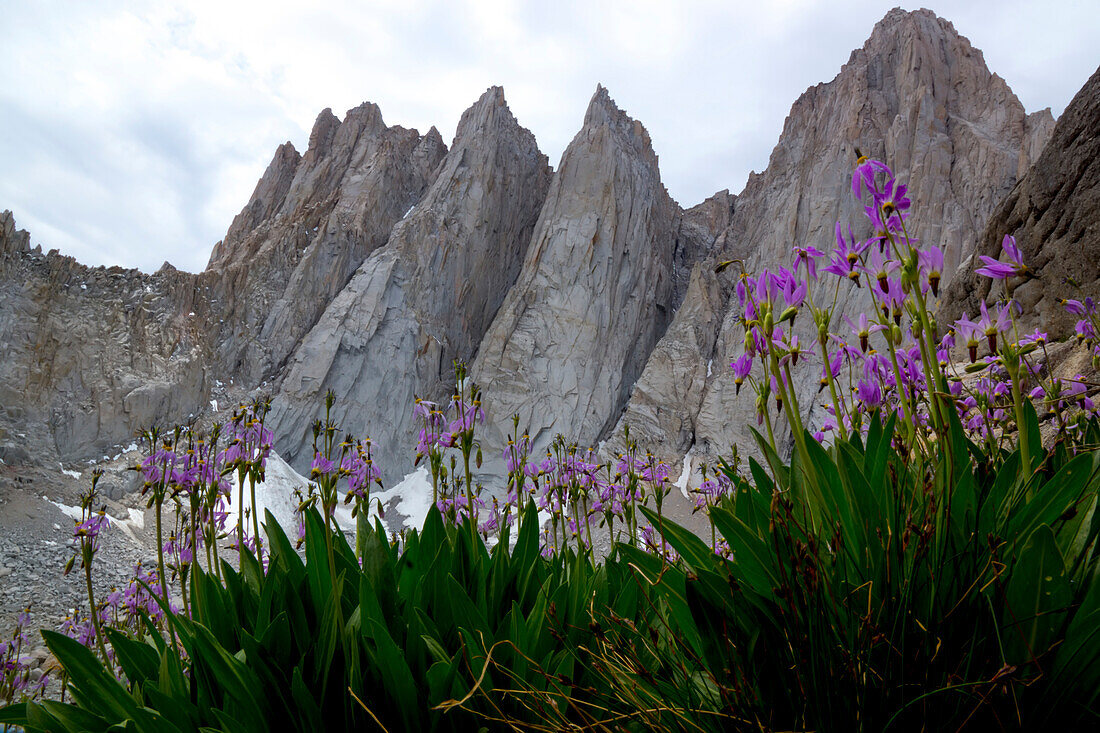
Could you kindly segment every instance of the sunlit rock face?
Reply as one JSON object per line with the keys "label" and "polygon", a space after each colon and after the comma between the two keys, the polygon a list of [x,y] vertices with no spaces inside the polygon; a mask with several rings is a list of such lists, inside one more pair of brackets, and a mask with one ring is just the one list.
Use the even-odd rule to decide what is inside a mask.
{"label": "sunlit rock face", "polygon": [[325,393],[331,388],[338,399],[333,415],[345,431],[372,437],[381,467],[398,477],[411,467],[415,437],[412,422],[414,396],[438,398],[451,394],[454,360],[472,361],[487,328],[519,273],[552,174],[531,133],[519,125],[505,102],[503,90],[494,86],[462,116],[454,143],[422,199],[393,229],[388,242],[365,260],[293,353],[274,403],[271,419],[281,449],[290,460],[307,465],[312,456],[310,423],[319,416]]}
{"label": "sunlit rock face", "polygon": [[962,267],[945,298],[942,309],[942,323],[952,322],[964,312],[976,313],[980,299],[1002,298],[1007,285],[1022,308],[1021,323],[1028,329],[1039,327],[1055,339],[1073,334],[1077,317],[1066,312],[1060,301],[1064,298],[1100,297],[1100,69],[1075,96],[1057,122],[1049,142],[1031,169],[994,211],[978,243],[975,254],[998,258],[1004,235],[1014,236],[1035,279],[994,282],[974,272],[983,262],[976,256]]}

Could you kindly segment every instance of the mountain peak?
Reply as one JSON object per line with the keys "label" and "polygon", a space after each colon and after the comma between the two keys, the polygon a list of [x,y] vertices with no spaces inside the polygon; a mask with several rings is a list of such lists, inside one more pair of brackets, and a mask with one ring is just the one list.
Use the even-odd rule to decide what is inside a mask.
{"label": "mountain peak", "polygon": [[[906,50],[900,57],[892,60],[911,63],[914,72],[920,69],[922,56],[930,52],[933,58],[947,62],[969,60],[971,64],[982,69],[988,74],[983,55],[980,50],[974,48],[968,39],[960,35],[951,22],[924,8],[912,11],[893,8],[877,23],[861,48],[853,51],[847,65],[851,65],[863,57],[890,56]],[[919,50],[914,52],[914,42]]]}
{"label": "mountain peak", "polygon": [[340,120],[335,116],[330,108],[325,108],[318,115],[311,131],[307,151],[316,152],[327,149],[340,125]]}
{"label": "mountain peak", "polygon": [[458,145],[460,141],[475,137],[481,132],[496,125],[503,125],[507,128],[520,128],[519,123],[512,114],[507,104],[503,88],[499,86],[491,86],[481,95],[477,101],[463,113],[456,130],[456,134],[452,147]]}
{"label": "mountain peak", "polygon": [[381,110],[377,104],[370,102],[363,102],[363,103],[347,111],[343,123],[345,125],[351,122],[361,129],[380,130],[385,129],[386,126],[383,120]]}
{"label": "mountain peak", "polygon": [[581,134],[601,128],[609,128],[614,134],[644,157],[656,164],[656,155],[652,148],[651,140],[647,130],[641,122],[631,117],[616,104],[605,87],[598,83],[586,111]]}

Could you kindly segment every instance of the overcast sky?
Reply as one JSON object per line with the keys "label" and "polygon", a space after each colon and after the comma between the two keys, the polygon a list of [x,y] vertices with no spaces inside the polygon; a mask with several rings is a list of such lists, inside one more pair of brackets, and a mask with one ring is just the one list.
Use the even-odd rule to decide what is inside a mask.
{"label": "overcast sky", "polygon": [[[364,101],[378,102],[386,122],[426,131],[434,123],[449,144],[462,111],[492,84],[502,85],[512,111],[555,165],[580,124],[597,82],[605,84],[618,105],[646,125],[660,159],[663,179],[674,198],[686,207],[725,187],[740,192],[750,170],[763,170],[792,103],[808,86],[832,79],[893,3],[868,0],[753,0],[749,2],[598,2],[331,2],[320,4],[281,1],[75,2],[0,0],[0,202],[44,249],[56,248],[89,264],[120,264],[154,271],[166,259],[182,269],[200,270],[235,214],[243,207],[279,143],[289,140],[302,152],[318,111],[329,106],[339,115]],[[1029,112],[1049,106],[1057,116],[1099,64],[1100,2],[943,1],[932,7],[983,52],[990,69],[1006,79]]]}

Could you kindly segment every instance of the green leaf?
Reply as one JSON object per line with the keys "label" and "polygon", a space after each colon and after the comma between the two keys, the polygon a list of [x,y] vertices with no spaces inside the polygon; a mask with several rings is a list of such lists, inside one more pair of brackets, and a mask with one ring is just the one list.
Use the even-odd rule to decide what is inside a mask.
{"label": "green leaf", "polygon": [[710,513],[716,527],[731,548],[733,568],[732,573],[744,590],[750,591],[762,599],[770,601],[774,599],[774,591],[780,584],[775,570],[773,552],[766,540],[749,529],[739,518],[720,508],[717,508]]}
{"label": "green leaf", "polygon": [[267,706],[261,680],[243,661],[220,646],[208,628],[182,617],[174,617],[174,622],[192,638],[194,643],[194,656],[208,666],[227,697],[236,701],[239,713],[248,724],[243,729],[261,731],[268,730],[267,720],[264,712]]}
{"label": "green leaf", "polygon": [[106,671],[98,658],[86,647],[75,640],[56,632],[44,629],[40,631],[47,646],[69,674],[75,697],[88,703],[86,707],[98,710],[105,714],[108,720],[132,719],[139,714],[139,708],[129,692],[111,675]]}
{"label": "green leaf", "polygon": [[109,725],[108,721],[97,715],[74,704],[66,704],[51,700],[44,700],[39,703],[27,703],[27,718],[26,723],[28,730],[63,731],[88,731],[107,730]]}
{"label": "green leaf", "polygon": [[1008,520],[1009,534],[1019,541],[1029,537],[1036,528],[1042,525],[1052,525],[1070,509],[1080,501],[1094,474],[1094,456],[1088,453],[1076,457],[1068,463],[1043,485],[1035,488],[1025,506],[1021,508],[1017,505]]}
{"label": "green leaf", "polygon": [[293,709],[297,718],[295,729],[299,731],[312,731],[319,733],[325,730],[323,712],[316,702],[313,692],[305,685],[300,668],[296,667],[292,674],[290,690],[292,698],[295,704]]}
{"label": "green leaf", "polygon": [[0,708],[0,724],[9,725],[20,725],[25,726],[27,723],[27,703],[14,703]]}
{"label": "green leaf", "polygon": [[105,628],[104,631],[115,652],[115,657],[129,681],[133,684],[141,684],[148,680],[154,680],[158,678],[159,664],[159,659],[156,649],[148,643],[136,641],[112,628]]}
{"label": "green leaf", "polygon": [[1058,549],[1053,532],[1049,526],[1044,524],[1036,528],[1028,538],[1019,555],[1006,585],[1004,624],[1007,631],[1006,648],[1009,663],[1025,663],[1045,653],[1054,641],[1056,633],[1062,624],[1067,610],[1073,599],[1073,592],[1065,573],[1064,561]]}
{"label": "green leaf", "polygon": [[[897,415],[892,413],[879,433],[869,433],[866,449],[864,453],[864,465],[867,469],[866,476],[868,485],[873,488],[883,485],[887,466],[893,454],[892,443],[897,423]],[[872,419],[872,428],[881,423],[877,412]]]}
{"label": "green leaf", "polygon": [[1033,405],[1029,399],[1024,399],[1022,409],[1024,421],[1027,431],[1029,454],[1033,465],[1029,467],[1027,473],[1030,474],[1040,464],[1045,454],[1042,444],[1040,428],[1037,415]]}
{"label": "green leaf", "polygon": [[[750,426],[749,429],[756,441],[769,466],[780,488],[789,488],[790,484],[790,467],[783,462],[779,457],[775,449],[767,439],[758,431]],[[762,485],[758,480],[758,487]]]}

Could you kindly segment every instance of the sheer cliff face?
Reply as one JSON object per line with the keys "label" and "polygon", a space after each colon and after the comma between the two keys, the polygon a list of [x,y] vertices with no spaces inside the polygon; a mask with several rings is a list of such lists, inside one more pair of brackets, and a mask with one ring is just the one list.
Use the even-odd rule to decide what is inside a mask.
{"label": "sheer cliff face", "polygon": [[289,143],[280,147],[245,209],[235,218],[225,239],[214,248],[207,272],[222,313],[216,349],[220,368],[251,383],[273,376],[368,255],[386,242],[395,223],[419,200],[447,149],[434,128],[422,137],[414,130],[385,126],[377,106],[368,103],[349,111],[342,123],[327,109],[317,118],[306,153],[300,158]]}
{"label": "sheer cliff face", "polygon": [[[851,222],[857,235],[870,234],[860,203],[851,197],[850,182],[856,149],[887,162],[908,186],[914,209],[909,232],[923,242],[940,244],[945,250],[947,279],[961,260],[968,256],[993,207],[1010,190],[1045,142],[1054,123],[1048,110],[1029,117],[1005,83],[986,68],[982,54],[956,33],[951,24],[924,10],[910,13],[894,9],[877,25],[864,47],[854,52],[835,80],[809,89],[794,103],[765,173],[751,176],[745,190],[737,197],[731,222],[718,239],[723,259],[741,259],[750,273],[790,263],[791,248],[811,244],[828,252],[835,245],[834,223]],[[640,440],[674,459],[693,443],[702,454],[725,453],[732,444],[752,449],[746,425],[755,424],[752,397],[736,398],[728,364],[743,351],[743,334],[737,310],[715,305],[711,291],[697,287],[683,306],[699,312],[699,318],[681,318],[654,355],[664,361],[677,354],[673,370],[656,369],[639,387],[626,414],[657,429],[634,431]],[[818,375],[805,370],[796,386],[803,405],[816,412]],[[701,371],[710,373],[700,399],[694,386],[689,399],[680,399],[680,385],[697,384]],[[860,294],[841,304],[837,317],[865,308]],[[818,288],[818,298],[832,298],[831,284]],[[716,328],[712,311],[717,306],[724,315]],[[726,284],[736,276],[733,268],[721,277]],[[815,334],[801,333],[802,340],[815,343]],[[699,344],[700,350],[693,354],[686,344]]]}
{"label": "sheer cliff face", "polygon": [[284,455],[308,464],[311,438],[308,426],[322,408],[324,392],[332,388],[339,399],[334,416],[345,430],[372,437],[381,464],[388,470],[411,463],[415,443],[411,412],[415,395],[436,398],[451,393],[454,359],[472,360],[482,337],[519,273],[552,174],[530,131],[521,128],[507,107],[501,88],[493,87],[463,115],[453,146],[424,197],[393,229],[388,242],[365,261],[294,352],[274,403],[271,422]]}
{"label": "sheer cliff face", "polygon": [[595,442],[614,422],[657,339],[662,335],[672,316],[674,254],[679,211],[660,182],[657,160],[644,127],[616,107],[602,86],[592,98],[581,129],[566,150],[551,185],[519,278],[485,337],[472,370],[473,379],[486,387],[484,402],[488,416],[487,441],[495,448],[511,428],[511,416],[517,413],[537,445],[545,447],[553,433],[562,432],[583,442]]}
{"label": "sheer cliff face", "polygon": [[[1037,278],[1026,282],[1009,281],[1013,296],[1023,307],[1022,321],[1029,328],[1038,327],[1058,339],[1072,334],[1076,318],[1066,313],[1059,300],[1100,295],[1100,72],[1099,68],[1065,109],[1039,159],[1006,198],[996,207],[979,241],[975,255],[999,256],[1004,235],[1014,235],[1027,263]],[[1003,297],[1006,282],[995,283],[974,273],[982,262],[976,257],[964,264],[945,297],[941,307],[941,324],[952,322],[966,312],[974,314],[981,299]],[[1069,281],[1076,282],[1082,288],[1078,291]]]}
{"label": "sheer cliff face", "polygon": [[205,331],[196,276],[165,267],[153,275],[117,268],[89,268],[53,251],[46,255],[30,248],[27,233],[16,230],[11,213],[0,213],[0,405],[0,446],[22,441],[24,448],[16,452],[37,461],[72,461],[101,456],[108,446],[131,443],[135,429],[157,423],[184,421],[205,406],[207,393]]}

